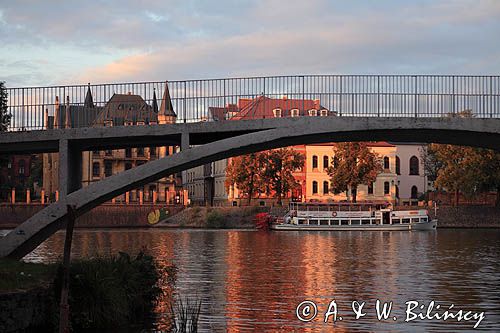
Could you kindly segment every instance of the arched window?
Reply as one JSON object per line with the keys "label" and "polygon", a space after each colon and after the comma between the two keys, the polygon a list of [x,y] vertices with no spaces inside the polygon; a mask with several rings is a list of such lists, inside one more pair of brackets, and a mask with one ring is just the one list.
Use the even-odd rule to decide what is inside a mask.
{"label": "arched window", "polygon": [[92,166],[92,173],[93,177],[99,177],[100,175],[100,163],[98,162],[94,162]]}
{"label": "arched window", "polygon": [[328,194],[329,192],[329,183],[328,181],[324,181],[323,184],[323,194]]}
{"label": "arched window", "polygon": [[299,115],[299,110],[297,109],[293,109],[289,112],[291,112],[291,117],[298,117]]}
{"label": "arched window", "polygon": [[318,167],[318,158],[315,154],[312,159],[312,167],[313,169],[317,169]]}
{"label": "arched window", "polygon": [[323,155],[323,168],[326,169],[329,167],[329,157],[325,155],[324,157]]}
{"label": "arched window", "polygon": [[411,199],[417,199],[418,197],[418,190],[417,186],[412,186],[411,191]]}
{"label": "arched window", "polygon": [[21,177],[22,176],[25,174],[25,161],[24,159],[20,159],[18,163],[18,173]]}
{"label": "arched window", "polygon": [[400,159],[397,155],[395,159],[396,166],[395,164],[396,170],[396,174],[399,175],[401,174],[400,169]]}
{"label": "arched window", "polygon": [[368,194],[373,194],[374,190],[374,184],[372,181],[368,186]]}
{"label": "arched window", "polygon": [[419,175],[419,161],[417,157],[416,156],[412,156],[409,161],[409,174],[412,175]]}
{"label": "arched window", "polygon": [[317,194],[318,192],[318,183],[317,181],[313,181],[312,184],[312,192],[313,194]]}
{"label": "arched window", "polygon": [[112,162],[113,161],[107,160],[105,162],[105,176],[108,177],[112,176]]}
{"label": "arched window", "polygon": [[282,110],[279,108],[277,108],[273,110],[274,117],[281,117],[282,115]]}
{"label": "arched window", "polygon": [[390,183],[386,181],[385,183],[384,181],[384,195],[386,195],[390,194]]}
{"label": "arched window", "polygon": [[390,166],[389,163],[389,157],[385,156],[383,160],[384,164],[384,170],[389,170]]}

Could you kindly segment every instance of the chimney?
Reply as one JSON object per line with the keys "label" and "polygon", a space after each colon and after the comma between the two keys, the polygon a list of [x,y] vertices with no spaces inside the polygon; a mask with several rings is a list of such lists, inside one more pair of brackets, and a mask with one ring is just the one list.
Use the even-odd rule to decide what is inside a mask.
{"label": "chimney", "polygon": [[59,98],[57,95],[55,98],[55,106],[53,123],[53,127],[54,129],[58,129],[59,128],[60,110]]}
{"label": "chimney", "polygon": [[65,128],[71,128],[70,108],[69,97],[70,96],[67,96],[66,101],[65,119]]}

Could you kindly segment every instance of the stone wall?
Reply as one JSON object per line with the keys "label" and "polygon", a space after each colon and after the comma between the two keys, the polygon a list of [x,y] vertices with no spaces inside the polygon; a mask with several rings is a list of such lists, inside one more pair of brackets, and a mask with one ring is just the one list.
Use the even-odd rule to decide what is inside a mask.
{"label": "stone wall", "polygon": [[53,297],[51,288],[38,288],[27,291],[20,291],[5,293],[0,293],[0,332],[16,332],[28,330],[35,332],[41,332],[50,327],[50,321],[53,304]]}
{"label": "stone wall", "polygon": [[[79,217],[75,226],[77,228],[89,228],[124,227],[128,228],[133,227],[145,227],[149,226],[147,218],[148,214],[153,210],[162,207],[167,207],[172,215],[183,209],[181,206],[176,206],[154,205],[149,204],[139,205],[131,204],[127,205],[123,204],[110,204],[99,206]],[[0,229],[13,228],[20,224],[32,216],[46,206],[39,204],[17,204],[13,205],[9,204],[0,205]]]}
{"label": "stone wall", "polygon": [[[456,207],[442,206],[437,209],[438,228],[444,228],[448,227],[453,228],[457,227],[462,228],[484,227],[487,228],[500,228],[500,208],[484,206],[472,206]],[[429,209],[431,215],[434,215],[434,209]]]}

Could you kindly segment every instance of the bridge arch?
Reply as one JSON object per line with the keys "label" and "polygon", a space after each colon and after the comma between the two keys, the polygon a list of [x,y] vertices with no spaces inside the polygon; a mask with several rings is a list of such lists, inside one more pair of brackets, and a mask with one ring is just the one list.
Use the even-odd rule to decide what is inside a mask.
{"label": "bridge arch", "polygon": [[313,120],[305,118],[300,121],[294,121],[291,125],[242,134],[183,150],[182,152],[159,159],[110,177],[68,194],[65,199],[51,205],[33,216],[4,237],[0,243],[0,257],[20,258],[30,252],[51,235],[65,225],[68,204],[75,207],[77,217],[95,207],[123,193],[171,174],[221,159],[264,150],[300,144],[352,141],[377,141],[381,140],[403,142],[441,143],[478,146],[500,150],[500,121],[491,119],[408,119],[384,121],[379,118],[363,119],[348,123],[333,119],[323,119]]}

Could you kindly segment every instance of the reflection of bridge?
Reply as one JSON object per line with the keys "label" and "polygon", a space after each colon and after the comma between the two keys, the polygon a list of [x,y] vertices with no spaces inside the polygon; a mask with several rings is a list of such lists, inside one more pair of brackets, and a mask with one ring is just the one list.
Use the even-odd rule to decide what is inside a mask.
{"label": "reflection of bridge", "polygon": [[[189,123],[198,120],[214,120],[208,110],[198,113],[186,107],[188,99],[182,100],[184,113],[178,120],[178,124],[146,126],[124,126],[58,129],[0,134],[0,153],[59,152],[60,160],[60,201],[48,207],[34,216],[3,238],[0,244],[0,256],[21,257],[32,250],[54,232],[64,226],[67,212],[66,205],[75,205],[77,216],[125,192],[170,174],[210,162],[244,153],[303,143],[386,140],[404,142],[432,142],[458,144],[500,149],[500,77],[395,77],[394,80],[409,83],[414,82],[415,86],[402,85],[401,89],[415,89],[417,93],[403,92],[392,93],[383,92],[380,82],[392,77],[334,77],[330,80],[350,81],[356,78],[361,82],[379,82],[377,93],[334,92],[337,88],[318,87],[318,93],[304,87],[305,77],[296,77],[304,91],[301,98],[318,99],[320,107],[335,112],[340,116],[294,117],[232,121],[214,121]],[[181,152],[123,172],[81,189],[81,152],[85,150],[110,149],[120,149],[130,147],[164,145],[181,145]],[[424,94],[419,92],[419,83],[443,80],[454,84],[462,78],[466,82],[480,82],[479,86],[489,91],[481,94],[471,86],[470,94],[465,94],[456,87],[455,94]],[[234,103],[234,98],[255,97],[240,90],[241,94],[215,96],[211,95],[195,105],[207,105],[212,100],[225,98]],[[37,117],[33,117],[33,123],[23,123],[19,128],[14,121],[12,130],[23,128],[36,129],[46,127]],[[289,87],[271,87],[277,94],[286,95],[288,100],[297,93],[293,85]],[[465,109],[470,110],[475,118],[442,117]],[[347,96],[353,96],[354,105],[362,111],[337,107],[345,104]],[[30,119],[20,116],[22,106],[10,105],[15,119]],[[40,107],[45,112],[42,105],[29,104],[35,111]],[[274,78],[260,78],[264,84]],[[326,77],[312,77],[313,82]],[[180,102],[172,98],[173,107]],[[230,82],[232,78],[215,82]],[[390,112],[390,105],[394,107],[394,113]],[[425,109],[421,104],[427,99]]]}

